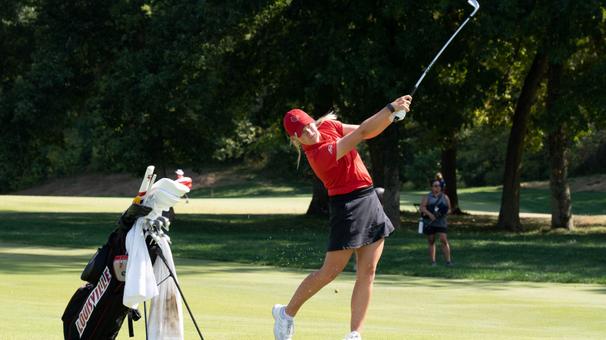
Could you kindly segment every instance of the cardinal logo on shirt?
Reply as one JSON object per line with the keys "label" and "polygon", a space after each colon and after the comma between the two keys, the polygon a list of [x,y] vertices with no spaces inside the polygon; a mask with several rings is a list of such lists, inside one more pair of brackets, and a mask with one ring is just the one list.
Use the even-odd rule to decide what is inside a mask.
{"label": "cardinal logo on shirt", "polygon": [[333,146],[334,145],[330,144],[328,146],[328,151],[332,156],[333,152]]}

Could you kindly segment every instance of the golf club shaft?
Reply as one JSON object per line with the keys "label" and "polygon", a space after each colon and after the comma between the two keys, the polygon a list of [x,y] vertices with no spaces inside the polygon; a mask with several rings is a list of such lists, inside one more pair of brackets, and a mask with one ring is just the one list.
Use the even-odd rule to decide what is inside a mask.
{"label": "golf club shaft", "polygon": [[[414,96],[421,83],[433,65],[440,56],[448,46],[454,37],[456,37],[463,28],[476,13],[478,9],[476,8],[450,37],[446,43],[442,48],[425,69],[417,81],[417,82],[410,92],[409,95]],[[396,111],[394,117],[394,122],[398,122],[402,120],[406,117],[406,111],[402,110],[400,111]]]}
{"label": "golf club shaft", "polygon": [[[461,30],[469,21],[475,14],[479,8],[479,4],[477,4],[477,1],[467,1],[474,6],[474,10],[459,27],[452,35],[439,51],[431,62],[421,75],[409,94],[413,96],[421,83],[431,68],[446,48]],[[405,110],[395,111],[394,120],[392,121],[397,122],[402,120],[405,118],[406,114]],[[475,3],[475,5],[471,3]]]}
{"label": "golf club shaft", "polygon": [[144,312],[145,330],[145,339],[148,340],[148,327],[147,314],[146,301],[144,301]]}
{"label": "golf club shaft", "polygon": [[473,13],[467,17],[467,18],[459,27],[444,45],[437,54],[422,74],[414,86],[410,94],[412,97],[416,91],[428,72],[443,52],[446,48],[460,31],[469,21],[472,17],[473,14],[475,14],[475,10],[474,13]]}

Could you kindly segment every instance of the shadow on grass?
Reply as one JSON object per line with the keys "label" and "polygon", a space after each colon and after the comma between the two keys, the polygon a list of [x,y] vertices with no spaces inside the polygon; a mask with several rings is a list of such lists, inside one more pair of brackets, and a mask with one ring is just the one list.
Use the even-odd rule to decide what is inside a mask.
{"label": "shadow on grass", "polygon": [[43,254],[38,255],[34,254],[14,254],[0,253],[0,273],[9,274],[30,274],[34,273],[38,275],[52,275],[60,273],[73,273],[79,277],[79,275],[90,258],[90,256],[53,255]]}
{"label": "shadow on grass", "polygon": [[[557,282],[606,283],[603,261],[606,256],[606,231],[588,229],[580,233],[559,233],[543,232],[539,224],[529,232],[516,234],[493,230],[491,217],[464,216],[451,219],[452,228],[449,234],[455,267],[445,267],[442,262],[436,267],[429,266],[425,236],[416,234],[416,214],[402,214],[403,227],[395,232],[388,240],[379,268],[380,274],[391,274],[458,279],[542,281]],[[172,249],[175,256],[184,261],[188,258],[204,260],[250,263],[294,269],[314,269],[319,268],[324,258],[328,232],[327,219],[293,215],[179,215],[171,226]],[[103,243],[114,228],[116,214],[96,214],[0,213],[0,242],[52,247],[91,248],[91,254]],[[1,272],[35,269],[36,257],[32,257],[24,264],[12,266],[2,259]],[[67,262],[59,256],[56,260],[59,266],[77,261],[83,264],[88,258],[66,256]],[[246,266],[226,267],[225,271],[246,272]],[[353,262],[345,270],[353,271]]]}
{"label": "shadow on grass", "polygon": [[242,183],[228,184],[218,186],[201,188],[193,190],[188,196],[192,198],[237,198],[260,197],[290,197],[298,195],[311,195],[312,189],[311,185],[307,182],[302,181],[298,182],[274,181],[255,179],[251,179]]}

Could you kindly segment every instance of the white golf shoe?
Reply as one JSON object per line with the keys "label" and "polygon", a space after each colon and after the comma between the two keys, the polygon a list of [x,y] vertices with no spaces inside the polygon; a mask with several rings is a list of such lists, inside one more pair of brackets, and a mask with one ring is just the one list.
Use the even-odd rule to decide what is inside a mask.
{"label": "white golf shoe", "polygon": [[294,332],[294,320],[290,317],[285,314],[285,305],[275,304],[272,309],[272,314],[275,321],[274,326],[274,332],[275,340],[292,340]]}
{"label": "white golf shoe", "polygon": [[362,340],[362,338],[360,333],[356,331],[353,331],[347,335],[344,339],[345,340]]}

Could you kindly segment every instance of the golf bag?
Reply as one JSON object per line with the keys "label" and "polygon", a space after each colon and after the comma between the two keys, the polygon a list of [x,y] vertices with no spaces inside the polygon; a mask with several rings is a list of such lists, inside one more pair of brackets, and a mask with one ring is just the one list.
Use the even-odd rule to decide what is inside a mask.
{"label": "golf bag", "polygon": [[[64,329],[64,336],[66,340],[87,339],[112,339],[116,338],[126,316],[129,315],[129,328],[132,337],[132,320],[138,320],[141,314],[135,309],[130,309],[123,305],[123,294],[124,290],[126,265],[128,258],[125,245],[126,235],[138,217],[147,215],[152,209],[141,205],[133,204],[121,217],[118,222],[118,228],[111,233],[106,244],[99,248],[82,273],[81,280],[88,282],[76,291],[69,302],[63,314],[62,318]],[[150,256],[153,262],[156,256],[150,252]]]}

